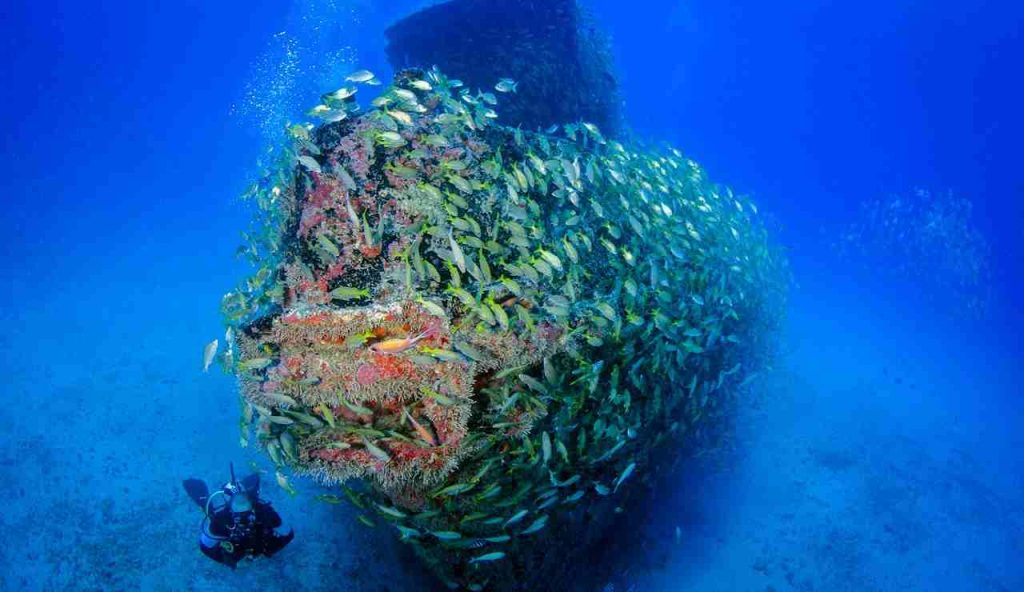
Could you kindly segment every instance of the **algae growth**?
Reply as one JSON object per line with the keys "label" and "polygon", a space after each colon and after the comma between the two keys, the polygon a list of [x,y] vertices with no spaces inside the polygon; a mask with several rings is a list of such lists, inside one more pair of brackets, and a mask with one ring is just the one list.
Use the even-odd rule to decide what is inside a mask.
{"label": "algae growth", "polygon": [[376,82],[361,72],[311,112],[324,121],[290,128],[290,144],[277,165],[250,192],[263,214],[246,250],[259,269],[251,279],[224,298],[223,309],[230,328],[224,358],[241,381],[243,446],[253,437],[279,468],[279,482],[290,489],[284,470],[313,477],[353,503],[366,525],[390,525],[450,588],[528,589],[568,553],[550,553],[555,540],[585,548],[601,533],[594,531],[654,472],[654,457],[694,439],[726,412],[748,377],[766,364],[782,313],[787,279],[784,260],[772,246],[754,204],[709,181],[698,165],[671,148],[653,150],[608,140],[591,123],[570,124],[539,133],[501,126],[497,95],[471,91],[437,71],[405,70],[360,115],[354,99],[360,82]]}

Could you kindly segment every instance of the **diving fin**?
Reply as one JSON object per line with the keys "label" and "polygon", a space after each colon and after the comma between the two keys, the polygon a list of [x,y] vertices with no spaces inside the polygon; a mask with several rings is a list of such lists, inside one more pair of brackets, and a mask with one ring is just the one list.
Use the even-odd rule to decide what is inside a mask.
{"label": "diving fin", "polygon": [[209,497],[209,490],[207,484],[202,480],[190,478],[183,481],[183,487],[188,495],[200,508],[205,510],[206,503]]}

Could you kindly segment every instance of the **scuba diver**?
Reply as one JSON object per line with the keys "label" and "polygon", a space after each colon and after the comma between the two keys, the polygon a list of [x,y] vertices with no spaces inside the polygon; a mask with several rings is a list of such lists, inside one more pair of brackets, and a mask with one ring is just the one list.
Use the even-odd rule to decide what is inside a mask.
{"label": "scuba diver", "polygon": [[284,548],[294,537],[294,531],[290,528],[286,534],[278,533],[277,529],[282,525],[282,519],[268,501],[259,498],[260,479],[257,473],[236,481],[232,464],[230,470],[230,481],[211,494],[205,482],[191,478],[182,482],[188,495],[205,514],[200,526],[199,544],[201,551],[208,557],[233,569],[241,559],[263,555],[269,557]]}

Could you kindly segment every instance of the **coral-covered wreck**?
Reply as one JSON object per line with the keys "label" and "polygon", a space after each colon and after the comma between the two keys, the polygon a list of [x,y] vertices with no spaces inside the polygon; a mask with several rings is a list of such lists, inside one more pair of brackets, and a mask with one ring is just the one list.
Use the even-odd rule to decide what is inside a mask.
{"label": "coral-covered wreck", "polygon": [[495,93],[474,91],[436,71],[405,70],[360,115],[351,100],[358,82],[374,82],[367,72],[350,76],[353,85],[326,96],[314,113],[325,122],[291,127],[291,145],[275,168],[250,192],[264,214],[248,248],[260,270],[223,302],[231,338],[226,356],[241,381],[244,439],[254,436],[280,470],[313,477],[356,505],[365,523],[390,524],[451,589],[545,590],[581,554],[654,470],[653,458],[684,444],[728,408],[745,378],[763,363],[779,320],[785,289],[784,262],[770,246],[754,205],[707,180],[697,164],[671,149],[648,151],[607,139],[594,124],[569,124],[545,134],[502,127]]}

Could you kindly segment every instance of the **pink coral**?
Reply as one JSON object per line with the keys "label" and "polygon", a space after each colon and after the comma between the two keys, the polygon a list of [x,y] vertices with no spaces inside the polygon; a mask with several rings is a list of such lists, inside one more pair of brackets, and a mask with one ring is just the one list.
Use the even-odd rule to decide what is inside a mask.
{"label": "pink coral", "polygon": [[307,236],[311,230],[323,222],[327,217],[321,212],[309,209],[304,209],[301,216],[298,234],[301,238]]}
{"label": "pink coral", "polygon": [[361,364],[357,370],[356,377],[357,382],[362,386],[367,386],[376,382],[381,378],[381,374],[377,367],[372,364]]}

